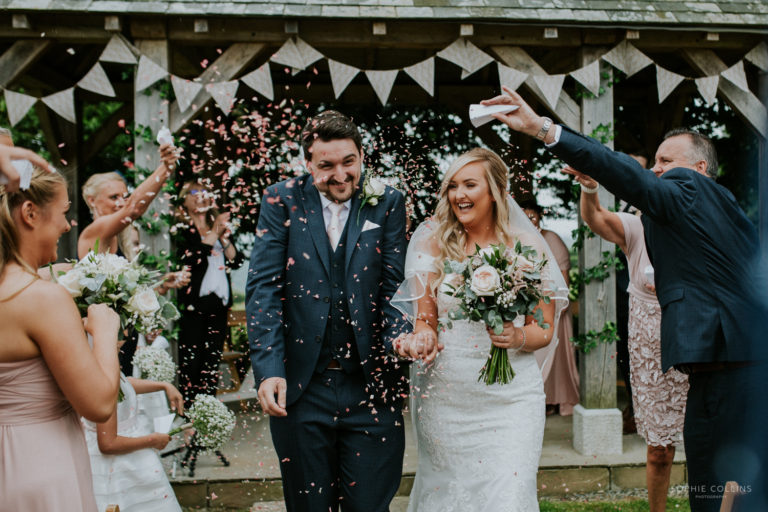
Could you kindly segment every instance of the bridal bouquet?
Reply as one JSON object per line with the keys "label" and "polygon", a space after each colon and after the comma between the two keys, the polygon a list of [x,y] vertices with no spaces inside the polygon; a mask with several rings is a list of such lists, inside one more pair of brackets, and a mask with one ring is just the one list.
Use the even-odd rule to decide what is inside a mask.
{"label": "bridal bouquet", "polygon": [[154,287],[161,281],[160,272],[150,270],[139,264],[136,257],[131,261],[114,254],[100,253],[91,251],[67,272],[60,275],[55,279],[69,291],[81,312],[85,314],[89,305],[97,303],[106,303],[120,315],[122,329],[132,327],[141,333],[151,332],[162,325],[179,317],[179,312],[173,304],[155,291]]}
{"label": "bridal bouquet", "polygon": [[170,431],[168,435],[174,435],[188,428],[194,428],[196,432],[194,439],[195,444],[209,451],[218,450],[230,437],[235,425],[235,415],[218,399],[210,395],[198,394],[195,398],[193,404],[186,413],[189,423],[185,424]]}
{"label": "bridal bouquet", "polygon": [[[523,327],[526,315],[532,315],[541,326],[545,328],[542,310],[534,310],[540,301],[549,302],[549,297],[543,294],[541,274],[547,260],[539,255],[533,247],[523,245],[518,241],[513,248],[507,248],[504,244],[492,245],[483,249],[477,246],[474,255],[464,262],[449,260],[444,262],[445,275],[455,274],[461,278],[458,283],[445,282],[447,294],[461,300],[459,309],[448,314],[451,320],[468,319],[472,321],[482,321],[498,335],[502,333],[504,323],[512,321],[516,327]],[[492,345],[488,360],[481,370],[478,380],[490,385],[496,383],[507,384],[515,377],[509,361],[507,350]]]}
{"label": "bridal bouquet", "polygon": [[176,373],[176,366],[168,352],[162,349],[147,346],[138,348],[132,359],[132,363],[134,367],[138,368],[141,378],[159,382],[173,383]]}

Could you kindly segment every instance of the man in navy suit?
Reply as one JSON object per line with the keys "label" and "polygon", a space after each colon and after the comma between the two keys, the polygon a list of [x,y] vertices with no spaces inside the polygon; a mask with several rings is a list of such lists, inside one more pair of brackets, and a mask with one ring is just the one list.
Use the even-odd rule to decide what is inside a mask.
{"label": "man in navy suit", "polygon": [[550,119],[538,116],[518,94],[505,88],[506,94],[483,103],[518,105],[518,110],[495,117],[515,130],[541,139],[551,152],[574,168],[594,178],[615,195],[643,211],[646,246],[655,270],[656,291],[662,310],[661,341],[662,368],[666,370],[673,366],[689,374],[690,385],[684,431],[691,507],[693,511],[718,511],[726,481],[737,481],[743,493],[739,510],[767,510],[768,460],[765,426],[768,422],[766,367],[766,334],[768,330],[768,309],[765,305],[766,281],[757,232],[728,190],[714,182],[718,160],[710,139],[688,129],[669,132],[657,151],[652,173],[627,155],[612,151],[595,140],[553,124]]}
{"label": "man in navy suit", "polygon": [[246,310],[252,362],[261,408],[270,415],[271,434],[280,463],[287,510],[304,512],[337,510],[367,512],[388,510],[400,482],[404,449],[402,401],[409,388],[400,363],[390,356],[393,341],[407,328],[402,316],[389,302],[402,281],[406,248],[404,195],[379,183],[363,188],[361,135],[350,119],[336,111],[325,111],[311,119],[303,130],[301,142],[309,174],[272,185],[264,192],[246,288]]}

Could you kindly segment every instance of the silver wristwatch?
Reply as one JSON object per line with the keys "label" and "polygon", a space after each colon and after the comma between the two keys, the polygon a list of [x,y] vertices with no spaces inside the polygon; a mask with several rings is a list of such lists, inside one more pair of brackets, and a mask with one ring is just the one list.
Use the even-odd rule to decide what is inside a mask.
{"label": "silver wristwatch", "polygon": [[547,117],[543,117],[544,121],[539,131],[536,135],[536,138],[543,141],[552,125],[552,119]]}

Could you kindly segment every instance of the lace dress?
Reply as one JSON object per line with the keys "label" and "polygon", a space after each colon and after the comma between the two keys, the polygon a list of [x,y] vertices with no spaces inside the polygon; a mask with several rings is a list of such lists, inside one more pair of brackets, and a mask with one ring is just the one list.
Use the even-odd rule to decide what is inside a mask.
{"label": "lace dress", "polygon": [[[506,385],[488,385],[478,382],[478,375],[488,356],[491,344],[483,322],[453,321],[452,328],[440,331],[438,340],[446,346],[430,367],[415,363],[411,367],[412,398],[411,412],[418,441],[419,458],[416,476],[409,503],[408,512],[486,512],[528,512],[538,510],[536,479],[542,446],[545,418],[545,398],[540,370],[533,353],[509,351],[509,359],[515,373],[513,382]],[[440,292],[437,299],[439,315],[444,318],[448,310],[456,309],[455,299]]]}

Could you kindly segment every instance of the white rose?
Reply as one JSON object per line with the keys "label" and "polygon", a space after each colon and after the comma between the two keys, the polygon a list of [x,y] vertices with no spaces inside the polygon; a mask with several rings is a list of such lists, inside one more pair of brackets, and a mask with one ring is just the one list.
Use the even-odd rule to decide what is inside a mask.
{"label": "white rose", "polygon": [[[364,191],[367,196],[379,197],[383,195],[385,191],[385,184],[377,178],[371,178],[366,181],[364,187]],[[376,205],[371,201],[369,201],[371,205]]]}
{"label": "white rose", "polygon": [[515,260],[514,268],[526,272],[532,272],[535,268],[535,263],[524,256],[518,255]]}
{"label": "white rose", "polygon": [[64,287],[70,294],[74,298],[80,297],[82,294],[82,290],[80,286],[80,281],[83,277],[83,274],[78,270],[71,270],[57,279],[58,283]]}
{"label": "white rose", "polygon": [[378,203],[378,199],[375,197],[373,197],[368,200],[368,204],[372,206],[376,206]]}
{"label": "white rose", "polygon": [[131,297],[126,305],[126,309],[132,312],[142,315],[149,315],[154,313],[160,309],[160,305],[154,291],[148,288],[143,288],[143,289]]}
{"label": "white rose", "polygon": [[119,275],[126,269],[128,262],[126,259],[115,254],[104,254],[100,267],[103,272],[110,276],[114,276],[115,277]]}
{"label": "white rose", "polygon": [[493,256],[494,252],[494,248],[492,247],[481,248],[478,254],[479,257],[484,261],[486,261]]}
{"label": "white rose", "polygon": [[479,296],[491,296],[500,288],[500,277],[496,269],[489,265],[482,265],[476,269],[473,273],[470,285],[470,289]]}

